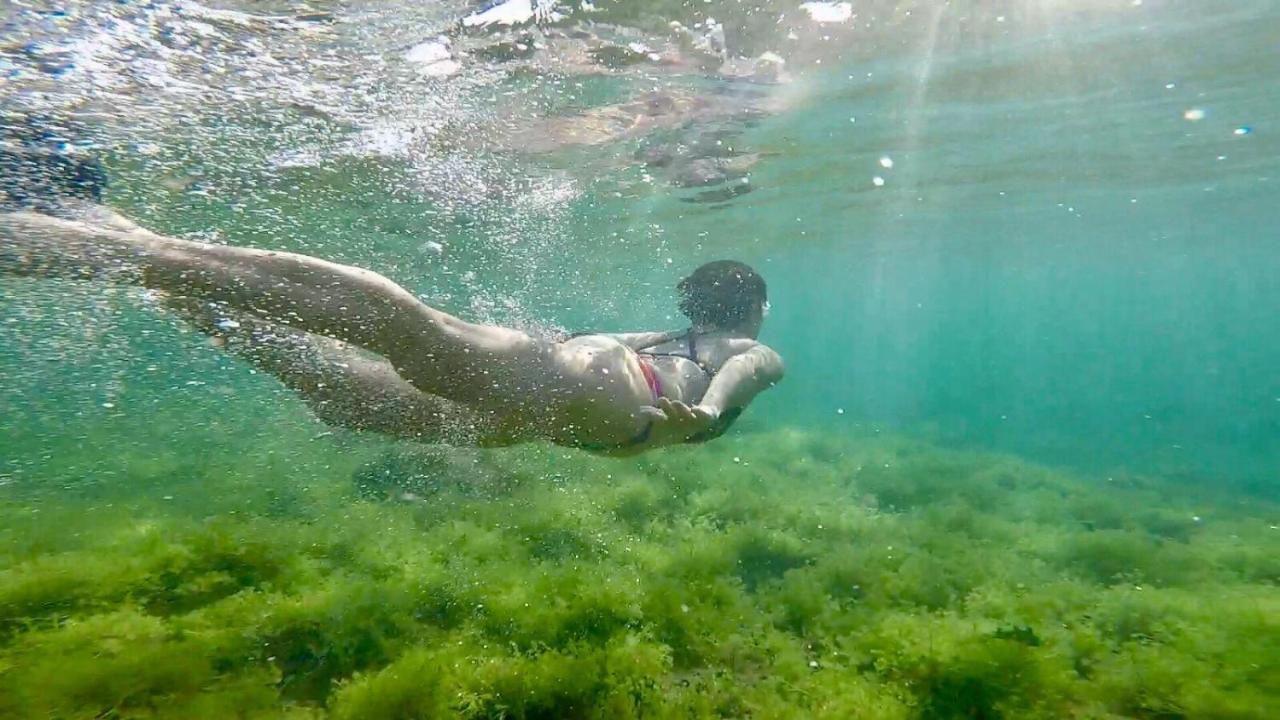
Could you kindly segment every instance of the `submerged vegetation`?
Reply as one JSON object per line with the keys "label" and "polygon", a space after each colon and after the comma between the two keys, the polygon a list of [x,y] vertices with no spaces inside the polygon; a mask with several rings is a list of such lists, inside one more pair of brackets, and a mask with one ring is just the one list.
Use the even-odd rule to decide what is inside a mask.
{"label": "submerged vegetation", "polygon": [[1280,626],[1280,533],[1275,505],[1130,477],[1083,479],[1004,456],[948,451],[903,438],[833,436],[778,430],[620,463],[538,446],[494,453],[363,445],[300,468],[277,460],[222,469],[117,460],[134,475],[42,493],[21,482],[0,489],[0,718],[782,718],[1272,718],[1280,716],[1280,676],[1274,671]]}

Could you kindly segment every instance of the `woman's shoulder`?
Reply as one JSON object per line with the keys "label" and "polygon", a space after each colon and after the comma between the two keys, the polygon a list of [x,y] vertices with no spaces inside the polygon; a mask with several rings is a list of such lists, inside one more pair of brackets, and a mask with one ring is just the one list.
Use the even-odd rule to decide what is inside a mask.
{"label": "woman's shoulder", "polygon": [[741,338],[726,344],[722,356],[717,364],[722,365],[731,358],[742,356],[749,356],[754,360],[757,371],[763,371],[766,375],[780,377],[784,371],[784,364],[780,355],[771,347],[757,340],[748,338]]}
{"label": "woman's shoulder", "polygon": [[710,338],[700,341],[699,344],[717,347],[727,351],[731,354],[736,355],[759,349],[774,352],[767,345],[755,339],[747,337],[720,337],[718,338]]}
{"label": "woman's shoulder", "polygon": [[780,359],[772,348],[757,340],[746,337],[719,337],[700,340],[697,345],[697,352],[701,359],[710,365],[718,368],[733,358],[743,355],[758,355],[764,360]]}

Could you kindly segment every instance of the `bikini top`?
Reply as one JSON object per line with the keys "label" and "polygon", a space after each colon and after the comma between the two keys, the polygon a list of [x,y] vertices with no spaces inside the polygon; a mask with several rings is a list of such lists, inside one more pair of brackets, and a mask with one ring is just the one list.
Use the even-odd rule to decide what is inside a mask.
{"label": "bikini top", "polygon": [[[705,374],[709,383],[715,376],[716,370],[709,367],[698,359],[695,334],[692,328],[682,332],[665,336],[650,344],[634,349],[638,354],[656,357],[678,357],[690,360]],[[736,421],[743,411],[742,407],[725,408],[714,423],[704,431],[687,439],[686,443],[700,443],[719,437]],[[646,349],[684,338],[687,344],[685,352],[650,352]]]}
{"label": "bikini top", "polygon": [[[647,345],[635,348],[636,353],[653,357],[678,357],[690,360],[701,369],[709,381],[714,377],[716,371],[708,367],[698,359],[695,334],[692,328],[679,333],[669,334]],[[651,352],[646,349],[684,338],[687,344],[685,352]]]}
{"label": "bikini top", "polygon": [[[694,362],[706,375],[709,383],[716,372],[698,360],[695,335],[692,328],[684,331],[668,334],[647,345],[634,349],[637,354],[657,357],[661,356],[680,357]],[[714,423],[703,431],[686,439],[685,443],[701,443],[718,437],[724,434],[743,412],[743,407],[725,408]],[[594,451],[604,451],[620,449],[645,443],[648,439],[653,425],[649,422],[637,437],[618,444],[578,443],[581,448]],[[687,344],[686,352],[648,352],[644,349],[668,343],[683,338]],[[587,332],[572,334],[570,338],[594,333]]]}

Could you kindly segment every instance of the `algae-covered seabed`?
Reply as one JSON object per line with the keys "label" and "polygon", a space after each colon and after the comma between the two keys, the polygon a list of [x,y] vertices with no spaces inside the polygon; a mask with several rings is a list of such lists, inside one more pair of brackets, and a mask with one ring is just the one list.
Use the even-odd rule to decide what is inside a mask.
{"label": "algae-covered seabed", "polygon": [[[837,718],[1275,718],[1280,711],[1276,642],[1280,624],[1280,518],[1272,504],[1141,477],[1082,477],[1002,455],[955,451],[880,432],[745,431],[712,444],[620,462],[543,446],[496,452],[420,448],[328,434],[290,403],[268,397],[250,420],[210,421],[207,410],[160,405],[151,413],[87,410],[44,443],[26,481],[0,488],[0,717],[11,718],[499,718],[754,717]],[[9,437],[36,443],[12,426]]]}

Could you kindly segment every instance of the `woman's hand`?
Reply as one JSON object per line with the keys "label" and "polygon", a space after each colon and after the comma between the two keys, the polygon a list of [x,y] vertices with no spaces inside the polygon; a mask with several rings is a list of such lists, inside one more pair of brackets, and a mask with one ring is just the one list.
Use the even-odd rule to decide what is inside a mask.
{"label": "woman's hand", "polygon": [[657,406],[647,406],[642,410],[652,423],[650,437],[654,444],[669,444],[680,443],[710,428],[720,416],[714,408],[703,405],[689,405],[679,401],[660,397]]}

